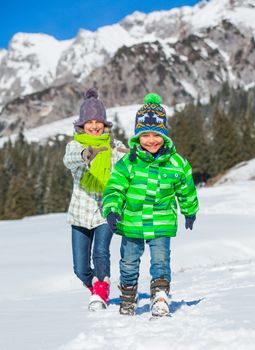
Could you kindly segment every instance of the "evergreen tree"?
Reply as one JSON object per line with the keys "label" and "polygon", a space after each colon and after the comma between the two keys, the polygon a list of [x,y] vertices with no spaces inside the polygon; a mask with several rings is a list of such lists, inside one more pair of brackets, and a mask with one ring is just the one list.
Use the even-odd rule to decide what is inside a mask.
{"label": "evergreen tree", "polygon": [[34,166],[32,169],[32,176],[33,176],[35,180],[34,185],[34,192],[36,200],[36,210],[37,214],[45,214],[44,199],[46,184],[47,183],[48,171],[45,160],[45,151],[46,147],[41,145],[35,145],[34,148],[36,155]]}
{"label": "evergreen tree", "polygon": [[212,123],[213,141],[212,145],[213,149],[212,158],[215,165],[213,175],[223,172],[230,168],[236,164],[241,161],[240,142],[237,131],[235,129],[229,117],[223,112],[216,108]]}
{"label": "evergreen tree", "polygon": [[240,149],[242,161],[243,160],[247,160],[251,159],[255,157],[255,126],[253,118],[254,118],[252,114],[247,113],[243,119],[242,122],[243,122],[242,129],[242,135],[241,150]]}
{"label": "evergreen tree", "polygon": [[2,156],[0,156],[0,219],[2,218],[3,220],[4,216],[4,212],[7,195],[9,184],[9,179],[8,174],[4,166]]}
{"label": "evergreen tree", "polygon": [[178,152],[182,155],[187,158],[191,165],[192,165],[195,182],[205,182],[209,176],[207,171],[210,158],[209,148],[206,141],[204,127],[204,119],[201,114],[201,111],[199,107],[193,105],[189,105],[182,111],[176,113],[174,117],[170,118],[171,130],[171,136],[176,147]]}
{"label": "evergreen tree", "polygon": [[65,150],[65,142],[61,141],[56,136],[56,138],[51,146],[48,146],[48,153],[50,161],[48,163],[48,167],[49,171],[46,183],[46,189],[45,194],[44,201],[46,212],[62,212],[66,211],[68,207],[72,189],[72,178],[69,170],[65,168],[63,162],[63,158]]}

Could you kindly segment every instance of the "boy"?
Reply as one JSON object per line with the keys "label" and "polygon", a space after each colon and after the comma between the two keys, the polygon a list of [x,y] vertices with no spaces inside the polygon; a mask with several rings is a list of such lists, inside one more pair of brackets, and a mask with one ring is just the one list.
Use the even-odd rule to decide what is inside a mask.
{"label": "boy", "polygon": [[180,156],[176,151],[172,141],[168,136],[168,132],[166,124],[166,113],[161,104],[161,96],[154,94],[147,94],[144,99],[144,104],[138,111],[136,115],[135,134],[129,141],[130,153],[125,155],[116,165],[108,182],[103,195],[103,211],[112,232],[122,235],[120,269],[120,286],[121,294],[120,314],[134,315],[136,306],[136,299],[140,260],[144,250],[145,241],[150,247],[151,263],[150,269],[151,279],[150,289],[151,293],[151,315],[162,316],[169,314],[168,299],[171,278],[170,261],[170,237],[176,236],[177,226],[177,199],[182,213],[186,218],[185,227],[192,230],[198,208],[198,203],[195,186],[193,181],[191,168],[187,160]]}

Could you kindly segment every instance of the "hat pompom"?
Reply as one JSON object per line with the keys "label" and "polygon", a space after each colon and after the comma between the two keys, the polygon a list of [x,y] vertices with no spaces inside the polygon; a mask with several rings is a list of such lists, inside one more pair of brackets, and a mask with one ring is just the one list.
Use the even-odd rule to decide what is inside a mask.
{"label": "hat pompom", "polygon": [[84,94],[84,99],[88,99],[92,97],[96,98],[97,100],[98,96],[98,93],[96,89],[95,88],[91,88],[87,90]]}
{"label": "hat pompom", "polygon": [[148,103],[154,104],[161,105],[162,101],[162,100],[161,96],[155,93],[151,93],[147,94],[144,98],[144,104],[150,104]]}

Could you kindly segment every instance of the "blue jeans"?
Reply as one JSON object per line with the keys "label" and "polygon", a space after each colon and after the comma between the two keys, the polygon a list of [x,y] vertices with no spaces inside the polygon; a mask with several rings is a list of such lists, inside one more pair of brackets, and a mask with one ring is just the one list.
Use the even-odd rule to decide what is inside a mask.
{"label": "blue jeans", "polygon": [[[123,236],[122,239],[120,253],[121,253],[120,268],[120,282],[127,286],[135,285],[138,283],[139,273],[140,259],[144,251],[145,245],[144,239],[136,239],[130,238]],[[145,241],[149,245],[150,251],[150,272],[152,280],[161,277],[171,282],[170,256],[171,252],[170,247],[170,237],[163,237]]]}
{"label": "blue jeans", "polygon": [[[74,272],[77,276],[86,286],[90,287],[92,284],[92,280],[95,275],[100,281],[103,281],[105,276],[110,277],[110,253],[109,249],[111,240],[113,235],[107,223],[99,226],[90,230],[83,227],[73,226],[72,224],[72,240],[73,262],[73,266]],[[91,267],[91,253],[92,256],[94,268]],[[93,245],[93,252],[92,249],[92,243]]]}

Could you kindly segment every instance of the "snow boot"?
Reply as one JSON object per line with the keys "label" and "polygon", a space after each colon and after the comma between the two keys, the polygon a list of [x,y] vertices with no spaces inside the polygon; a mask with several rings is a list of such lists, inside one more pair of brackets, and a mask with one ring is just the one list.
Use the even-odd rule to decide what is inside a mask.
{"label": "snow boot", "polygon": [[151,303],[150,307],[151,309],[151,313],[153,317],[160,317],[169,315],[169,307],[168,302],[169,300],[168,295],[169,297],[170,282],[163,278],[158,278],[151,281],[150,292],[151,290]]}
{"label": "snow boot", "polygon": [[108,276],[104,278],[104,281],[99,281],[98,278],[94,277],[92,281],[92,288],[93,286],[92,294],[89,300],[89,306],[88,306],[90,311],[94,311],[103,310],[107,308],[108,302],[109,301],[110,283]]}
{"label": "snow boot", "polygon": [[120,296],[121,301],[120,305],[119,312],[121,315],[127,315],[132,316],[135,314],[135,310],[137,305],[137,285],[131,286],[126,286],[122,284],[119,285],[121,286],[118,286],[122,294]]}

